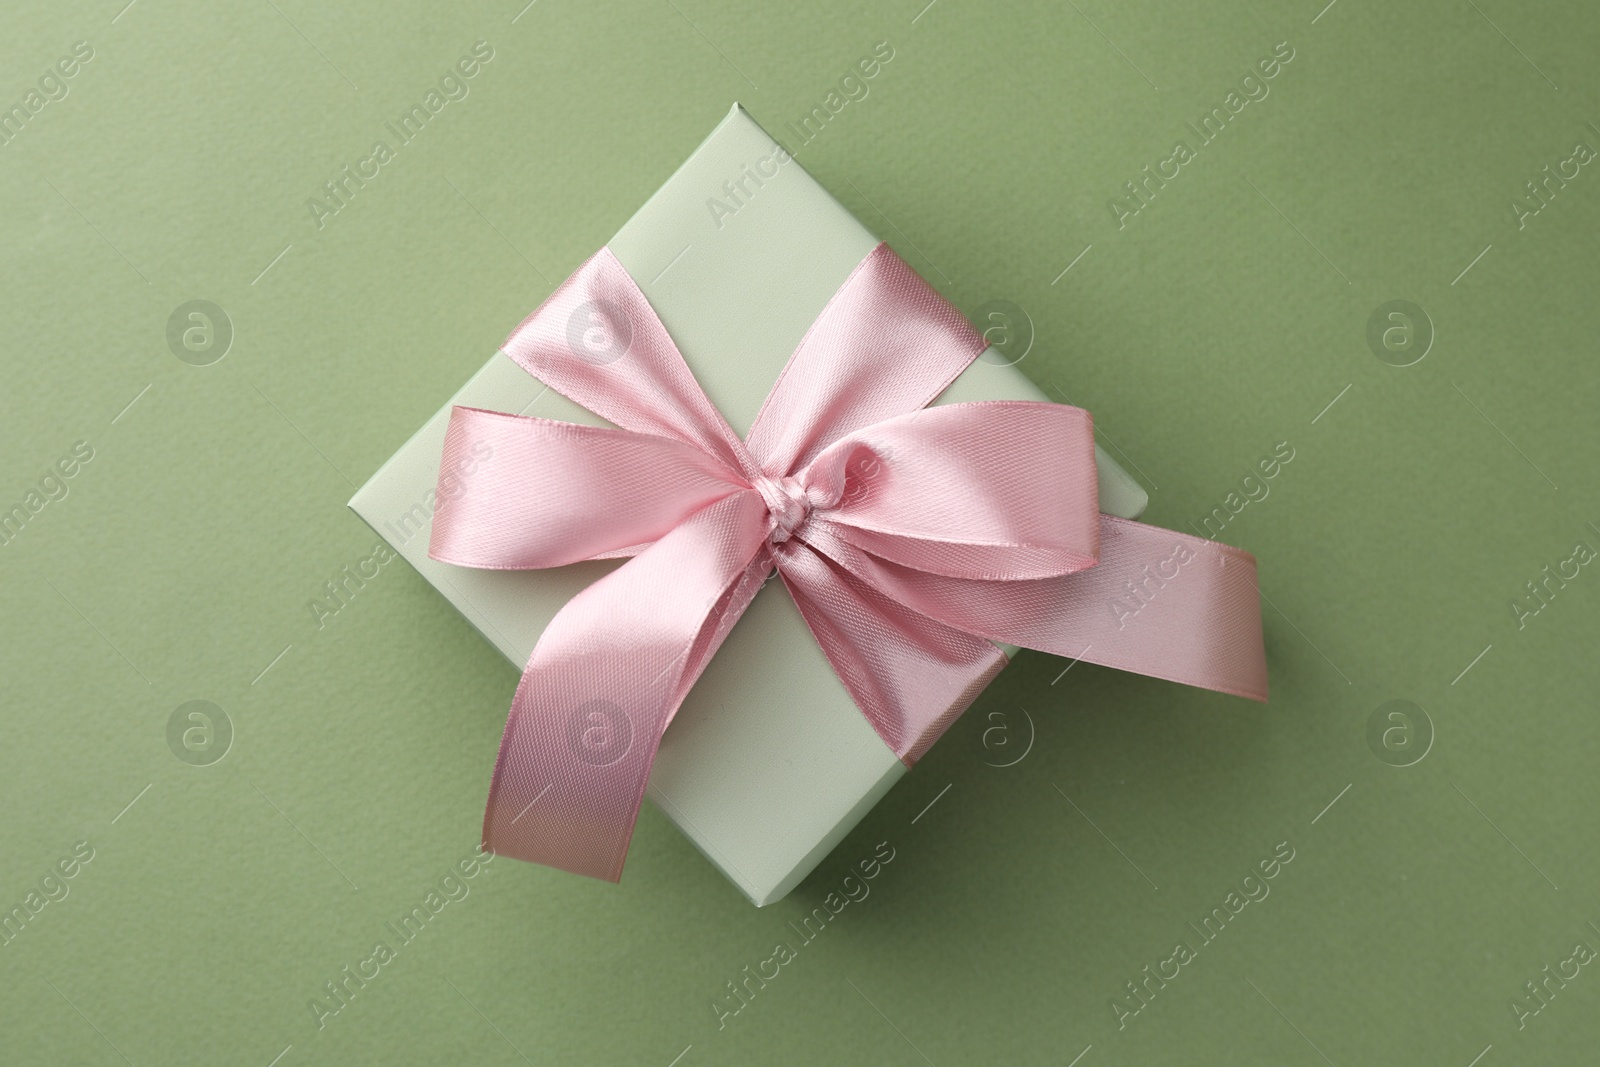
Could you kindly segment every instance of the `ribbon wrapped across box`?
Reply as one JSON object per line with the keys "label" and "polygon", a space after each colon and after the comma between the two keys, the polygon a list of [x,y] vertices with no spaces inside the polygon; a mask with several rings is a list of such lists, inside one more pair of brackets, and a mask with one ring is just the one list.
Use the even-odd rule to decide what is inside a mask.
{"label": "ribbon wrapped across box", "polygon": [[1137,523],[1145,493],[1095,445],[1089,413],[1050,401],[1015,368],[982,355],[986,340],[919,275],[848,213],[738,106],[631,220],[513,332],[501,350],[356,495],[350,505],[522,671],[493,773],[482,836],[488,850],[616,881],[645,794],[758,906],[780,899],[812,869],[968,705],[1021,645],[1264,701],[1266,677],[1254,559],[1238,549]]}

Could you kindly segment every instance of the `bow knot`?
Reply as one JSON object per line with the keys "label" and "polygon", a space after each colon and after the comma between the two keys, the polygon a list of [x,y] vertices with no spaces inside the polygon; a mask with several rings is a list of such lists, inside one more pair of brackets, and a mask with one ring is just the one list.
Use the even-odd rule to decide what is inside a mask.
{"label": "bow knot", "polygon": [[807,490],[798,479],[790,476],[774,478],[763,475],[756,478],[752,487],[761,493],[771,517],[772,527],[768,540],[773,544],[780,544],[790,538],[809,519],[815,504]]}

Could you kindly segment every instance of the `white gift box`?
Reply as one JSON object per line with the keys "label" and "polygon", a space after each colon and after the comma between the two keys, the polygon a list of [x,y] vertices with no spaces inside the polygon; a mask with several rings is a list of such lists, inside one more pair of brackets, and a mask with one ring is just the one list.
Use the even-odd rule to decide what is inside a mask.
{"label": "white gift box", "polygon": [[[646,794],[756,905],[777,901],[797,885],[906,771],[855,706],[779,581],[765,585],[695,686],[663,737]],[[768,391],[808,328],[853,269],[879,242],[737,105],[690,158],[619,231],[608,245],[648,299],[712,401],[741,435],[748,431]],[[544,628],[566,601],[620,561],[593,562],[544,571],[513,572],[469,569],[433,561],[427,555],[443,440],[453,404],[597,425],[609,424],[557,394],[498,351],[356,494],[349,505],[521,671]],[[991,348],[950,385],[935,403],[996,399],[1050,399]],[[1101,511],[1137,518],[1148,499],[1132,478],[1097,448]],[[508,333],[538,301],[505,309]],[[505,706],[470,711],[503,716]]]}

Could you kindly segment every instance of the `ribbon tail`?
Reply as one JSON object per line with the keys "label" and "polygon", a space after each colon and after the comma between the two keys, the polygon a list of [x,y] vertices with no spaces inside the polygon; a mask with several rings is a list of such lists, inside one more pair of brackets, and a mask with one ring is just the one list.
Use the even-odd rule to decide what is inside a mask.
{"label": "ribbon tail", "polygon": [[915,763],[1009,661],[993,643],[913,611],[859,582],[800,541],[791,539],[777,548],[779,571],[809,628],[847,690],[882,740],[908,767]]}
{"label": "ribbon tail", "polygon": [[583,590],[552,620],[533,651],[514,698],[499,751],[484,818],[483,841],[489,851],[615,882],[619,880],[642,798],[663,732],[726,634],[758,590],[770,563],[764,549],[768,516],[760,494],[745,489],[707,505],[620,568]]}
{"label": "ribbon tail", "polygon": [[1140,674],[1264,702],[1268,700],[1268,682],[1256,561],[1252,554],[1233,546],[1111,516],[1102,516],[1100,563],[1086,571],[1047,581],[1069,592],[1071,609],[1062,614],[1043,641],[1019,641],[1014,643]]}
{"label": "ribbon tail", "polygon": [[1268,688],[1255,558],[1241,549],[1161,528],[1104,515],[1100,517],[1100,561],[1089,569],[1055,577],[1009,581],[954,577],[920,571],[881,559],[848,540],[850,532],[816,523],[806,536],[830,558],[888,598],[963,631],[1007,643],[1265,702]]}

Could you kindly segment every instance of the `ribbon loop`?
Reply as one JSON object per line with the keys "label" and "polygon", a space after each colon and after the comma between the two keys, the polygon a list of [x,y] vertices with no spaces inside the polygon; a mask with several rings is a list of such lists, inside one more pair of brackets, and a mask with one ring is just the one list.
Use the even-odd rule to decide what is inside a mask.
{"label": "ribbon loop", "polygon": [[884,243],[865,257],[812,325],[780,375],[751,428],[747,441],[750,452],[768,472],[793,473],[839,437],[884,419],[919,410],[946,388],[987,345],[961,314]]}
{"label": "ribbon loop", "polygon": [[508,338],[501,350],[545,384],[621,428],[680,440],[712,455],[731,468],[752,475],[757,471],[743,443],[703,392],[665,328],[635,283],[608,248],[602,248],[549,296]]}
{"label": "ribbon loop", "polygon": [[830,533],[880,557],[923,571],[963,578],[1005,581],[1051,577],[1093,566],[1100,546],[1093,424],[1085,410],[1046,402],[1013,401],[954,404],[926,409],[881,422],[840,438],[814,459],[804,474],[813,491],[837,503],[818,514]]}
{"label": "ribbon loop", "polygon": [[459,407],[453,410],[446,434],[429,555],[441,561],[482,568],[523,569],[554,567],[583,560],[634,554],[684,521],[690,514],[741,487],[741,477],[695,446],[664,437]]}

